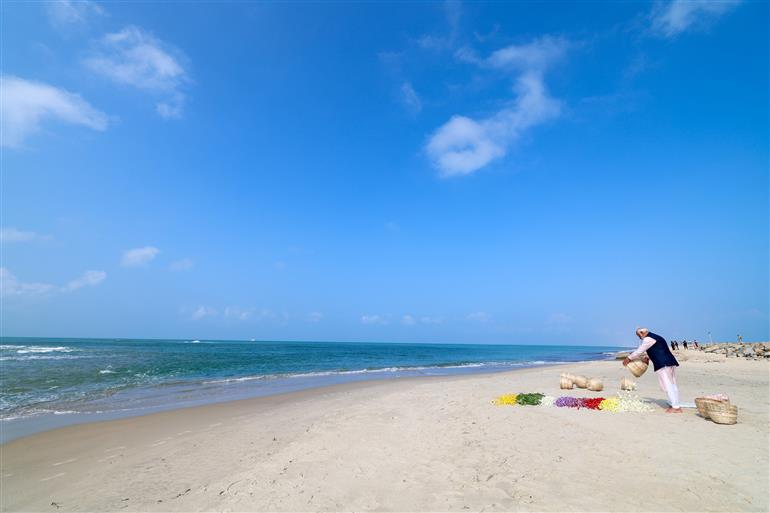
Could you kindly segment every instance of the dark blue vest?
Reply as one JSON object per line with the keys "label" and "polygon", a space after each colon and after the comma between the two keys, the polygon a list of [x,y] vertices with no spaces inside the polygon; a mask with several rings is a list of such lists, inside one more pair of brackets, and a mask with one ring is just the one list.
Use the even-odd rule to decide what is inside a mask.
{"label": "dark blue vest", "polygon": [[651,332],[646,336],[653,338],[656,342],[645,352],[652,362],[655,371],[668,366],[678,366],[678,363],[671,351],[665,339],[657,334]]}

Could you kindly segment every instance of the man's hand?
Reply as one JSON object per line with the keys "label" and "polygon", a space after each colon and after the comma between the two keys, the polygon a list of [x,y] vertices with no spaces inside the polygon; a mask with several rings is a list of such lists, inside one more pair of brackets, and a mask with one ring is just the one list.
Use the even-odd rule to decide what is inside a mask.
{"label": "man's hand", "polygon": [[650,360],[649,357],[645,356],[642,359],[642,360],[645,364],[649,364]]}
{"label": "man's hand", "polygon": [[623,361],[622,364],[624,367],[628,365],[631,361],[627,356]]}

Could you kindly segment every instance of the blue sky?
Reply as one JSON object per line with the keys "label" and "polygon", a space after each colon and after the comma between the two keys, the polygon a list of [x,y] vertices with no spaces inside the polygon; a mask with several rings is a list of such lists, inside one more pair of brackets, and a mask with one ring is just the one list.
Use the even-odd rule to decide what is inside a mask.
{"label": "blue sky", "polygon": [[225,338],[300,340],[606,344],[633,344],[635,327],[643,325],[672,338],[768,339],[768,139],[768,4],[763,2],[469,3],[291,3],[7,2],[2,3],[2,333],[17,336]]}

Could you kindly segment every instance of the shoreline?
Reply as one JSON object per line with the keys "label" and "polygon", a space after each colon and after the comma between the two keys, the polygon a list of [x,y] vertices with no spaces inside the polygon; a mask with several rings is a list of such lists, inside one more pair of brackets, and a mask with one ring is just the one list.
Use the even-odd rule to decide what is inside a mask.
{"label": "shoreline", "polygon": [[[565,365],[521,369],[504,373],[428,377],[349,383],[279,395],[213,404],[103,422],[76,425],[20,438],[3,445],[2,500],[5,511],[210,511],[214,510],[263,511],[468,511],[496,510],[539,511],[768,511],[769,476],[767,420],[770,415],[769,363],[702,354],[681,355],[680,387],[684,401],[704,393],[727,391],[739,409],[739,424],[725,427],[699,417],[693,408],[673,417],[657,407],[650,413],[614,413],[557,408],[493,406],[490,401],[503,393],[540,392],[581,397],[616,394],[619,378],[628,375],[617,361],[596,361],[568,364],[569,371],[605,379],[604,393],[558,389],[558,377]],[[650,371],[640,378],[638,396],[659,406],[665,397]],[[650,433],[666,434],[650,443]]]}
{"label": "shoreline", "polygon": [[187,407],[271,395],[340,383],[422,376],[491,373],[570,361],[604,359],[608,351],[616,351],[619,347],[573,346],[366,343],[362,344],[297,344],[186,340],[18,339],[5,337],[0,348],[5,374],[2,413],[0,417],[0,444],[19,437],[68,425],[122,418]]}
{"label": "shoreline", "polygon": [[[581,363],[608,360],[585,360],[587,361],[550,363],[535,365],[527,365],[513,369],[493,370],[437,375],[376,377],[303,387],[295,390],[254,395],[230,399],[203,401],[199,403],[179,406],[168,405],[125,411],[119,410],[93,413],[51,414],[8,420],[0,420],[0,426],[3,432],[0,436],[0,447],[17,440],[70,427],[110,422],[198,408],[244,402],[265,400],[266,403],[279,402],[283,398],[291,400],[307,395],[328,393],[387,383],[413,380],[417,381],[441,379],[468,379],[479,376],[524,372],[528,370]],[[27,429],[26,433],[15,436],[6,434],[7,423],[32,423],[39,424],[39,429]]]}

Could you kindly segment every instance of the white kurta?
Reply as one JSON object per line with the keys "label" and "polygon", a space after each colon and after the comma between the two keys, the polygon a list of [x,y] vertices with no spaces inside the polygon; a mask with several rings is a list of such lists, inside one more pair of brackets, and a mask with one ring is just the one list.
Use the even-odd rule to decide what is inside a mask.
{"label": "white kurta", "polygon": [[[661,388],[667,395],[672,408],[680,408],[680,404],[678,388],[676,381],[676,366],[667,366],[655,371],[657,377]],[[630,354],[628,358],[632,360],[639,359],[651,347],[656,343],[656,340],[648,336],[643,338],[637,349]]]}

